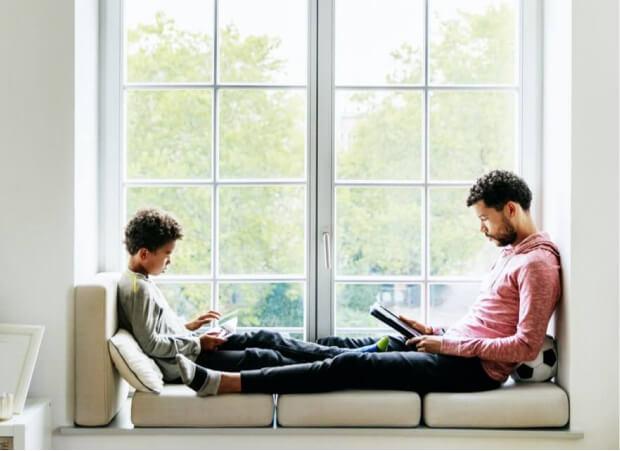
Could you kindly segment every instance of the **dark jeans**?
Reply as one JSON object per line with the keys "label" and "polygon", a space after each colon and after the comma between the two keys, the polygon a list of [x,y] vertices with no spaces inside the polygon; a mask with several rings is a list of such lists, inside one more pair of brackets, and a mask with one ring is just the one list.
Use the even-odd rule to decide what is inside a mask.
{"label": "dark jeans", "polygon": [[[483,391],[498,388],[501,383],[490,378],[482,367],[480,359],[433,354],[413,351],[405,346],[404,341],[398,337],[390,337],[390,352],[376,353],[339,352],[336,356],[321,361],[245,371],[241,372],[242,393],[300,393],[323,392],[346,389],[375,389],[415,391],[423,394],[429,392],[462,392]],[[375,342],[375,338],[357,339],[330,337],[319,342],[331,345],[333,349],[361,346]]]}
{"label": "dark jeans", "polygon": [[235,372],[246,370],[288,365],[318,361],[334,357],[348,350],[339,347],[323,345],[285,337],[278,333],[265,330],[230,335],[226,343],[218,347],[217,351],[201,352],[196,361],[198,365],[215,370]]}

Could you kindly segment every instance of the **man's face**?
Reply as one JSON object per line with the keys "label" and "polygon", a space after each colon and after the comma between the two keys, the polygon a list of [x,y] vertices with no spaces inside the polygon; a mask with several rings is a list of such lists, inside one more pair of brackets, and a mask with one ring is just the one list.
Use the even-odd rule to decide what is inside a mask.
{"label": "man's face", "polygon": [[167,266],[171,263],[171,256],[175,247],[175,241],[171,241],[165,245],[158,248],[153,252],[147,250],[144,256],[142,263],[148,274],[158,275],[166,271]]}
{"label": "man's face", "polygon": [[482,199],[473,205],[476,214],[480,221],[480,231],[498,246],[503,247],[515,243],[517,236],[516,230],[505,213],[509,207],[507,204],[502,211],[497,211],[496,209],[487,207]]}

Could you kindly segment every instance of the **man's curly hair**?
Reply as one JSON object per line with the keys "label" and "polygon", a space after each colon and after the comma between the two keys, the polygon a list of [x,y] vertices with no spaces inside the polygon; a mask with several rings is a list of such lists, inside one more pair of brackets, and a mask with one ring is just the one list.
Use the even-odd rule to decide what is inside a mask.
{"label": "man's curly hair", "polygon": [[145,248],[152,252],[172,241],[183,238],[182,228],[175,218],[165,212],[155,209],[140,209],[128,223],[125,229],[125,246],[130,255],[135,255],[141,248]]}
{"label": "man's curly hair", "polygon": [[467,199],[468,208],[482,199],[486,206],[501,211],[509,200],[520,204],[523,209],[528,212],[531,204],[532,194],[525,181],[512,172],[503,170],[494,170],[480,177],[470,189],[469,197]]}

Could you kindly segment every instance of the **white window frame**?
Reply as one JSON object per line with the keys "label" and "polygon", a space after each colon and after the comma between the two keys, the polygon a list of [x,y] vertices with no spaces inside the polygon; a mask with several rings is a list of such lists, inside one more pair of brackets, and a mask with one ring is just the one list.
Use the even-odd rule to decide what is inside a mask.
{"label": "white window frame", "polygon": [[[367,283],[421,283],[422,320],[428,323],[429,303],[429,285],[436,283],[480,283],[482,278],[429,276],[430,249],[428,241],[430,212],[428,199],[429,187],[469,187],[473,181],[457,182],[430,182],[428,169],[429,91],[438,89],[459,91],[478,90],[499,90],[517,93],[518,112],[516,132],[517,171],[528,183],[533,193],[532,213],[535,220],[540,223],[540,203],[535,200],[540,198],[541,174],[542,67],[541,63],[542,33],[542,4],[536,0],[521,0],[518,9],[517,40],[519,47],[517,58],[517,79],[515,85],[434,86],[429,84],[428,36],[429,32],[429,0],[425,0],[424,61],[424,79],[421,85],[409,86],[397,88],[422,92],[424,97],[424,177],[422,182],[412,182],[408,183],[387,181],[355,183],[346,182],[342,185],[383,186],[418,186],[424,189],[422,209],[425,213],[422,230],[422,275],[401,277],[343,277],[336,279],[334,275],[335,265],[320,264],[335,259],[334,239],[328,239],[329,249],[319,245],[317,276],[317,307],[318,317],[324,320],[317,322],[317,336],[333,335],[335,328],[335,285],[342,282]],[[335,169],[335,152],[333,123],[335,103],[335,0],[319,0],[319,51],[318,120],[318,188],[318,231],[334,236],[335,205],[334,200],[336,186]],[[392,86],[375,85],[337,87],[356,89],[392,89]],[[371,329],[341,328],[345,332],[372,332]]]}
{"label": "white window frame", "polygon": [[[310,340],[335,333],[335,294],[333,230],[335,177],[333,134],[335,68],[334,61],[334,0],[309,0],[307,97],[308,101],[308,131],[306,172],[307,182],[306,290],[305,337]],[[117,270],[123,258],[121,249],[124,206],[122,201],[124,116],[123,107],[123,37],[122,0],[100,1],[100,85],[99,186],[100,230],[99,269],[103,271]],[[541,184],[542,98],[542,4],[537,0],[520,0],[518,31],[519,52],[517,65],[518,71],[519,113],[517,129],[518,170],[530,186],[534,195],[532,214],[539,225],[541,219],[540,190]],[[428,285],[434,282],[448,283],[479,282],[479,278],[429,277],[428,272],[428,186],[455,186],[455,183],[442,184],[428,183],[428,116],[425,111],[424,158],[425,173],[423,182],[407,184],[424,187],[423,209],[426,213],[423,223],[423,273],[421,277],[389,278],[391,282],[401,281],[421,283],[424,321],[428,318]],[[425,50],[425,70],[424,85],[406,88],[420,90],[424,93],[424,105],[428,109],[428,58]],[[425,0],[425,47],[428,37],[428,0]],[[213,302],[217,302],[215,284],[213,280]],[[354,278],[358,281],[370,281],[372,278]],[[218,252],[213,240],[212,253]],[[214,103],[218,94],[214,89]],[[213,148],[214,160],[217,150]]]}

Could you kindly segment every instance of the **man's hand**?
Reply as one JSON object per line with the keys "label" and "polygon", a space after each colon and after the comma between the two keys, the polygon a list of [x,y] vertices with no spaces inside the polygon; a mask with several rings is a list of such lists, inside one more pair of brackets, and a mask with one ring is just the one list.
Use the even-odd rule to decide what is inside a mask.
{"label": "man's hand", "polygon": [[196,330],[205,324],[220,318],[221,314],[217,311],[211,310],[205,314],[199,316],[195,319],[185,324],[185,326],[188,330],[192,331]]}
{"label": "man's hand", "polygon": [[415,346],[416,351],[430,353],[434,353],[439,354],[440,352],[442,341],[442,337],[433,335],[421,335],[423,336],[414,337],[406,341],[407,346]]}
{"label": "man's hand", "polygon": [[205,351],[212,351],[216,349],[220,345],[228,340],[219,336],[220,332],[218,331],[209,331],[199,337],[200,339],[201,349]]}
{"label": "man's hand", "polygon": [[406,317],[402,315],[399,315],[399,319],[408,324],[409,326],[423,334],[428,335],[433,335],[433,330],[431,326],[427,326],[422,323],[412,319]]}

